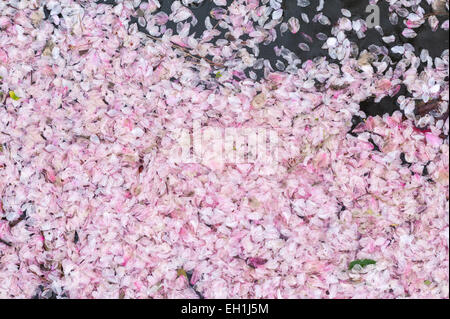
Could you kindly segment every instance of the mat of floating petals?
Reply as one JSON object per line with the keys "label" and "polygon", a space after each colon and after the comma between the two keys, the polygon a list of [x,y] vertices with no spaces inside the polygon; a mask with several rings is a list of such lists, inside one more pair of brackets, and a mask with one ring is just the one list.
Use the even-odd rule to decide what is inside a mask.
{"label": "mat of floating petals", "polygon": [[449,298],[449,100],[448,0],[327,1],[321,0],[227,0],[137,1],[13,0],[0,2],[0,298]]}

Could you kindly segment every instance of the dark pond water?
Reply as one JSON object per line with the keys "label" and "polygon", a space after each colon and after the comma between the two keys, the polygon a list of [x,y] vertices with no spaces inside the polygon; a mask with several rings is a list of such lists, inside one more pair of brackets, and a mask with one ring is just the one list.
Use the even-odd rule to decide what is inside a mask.
{"label": "dark pond water", "polygon": [[[314,39],[313,43],[308,43],[310,51],[302,51],[297,45],[302,42],[306,42],[304,37],[301,33],[293,34],[288,31],[281,35],[280,26],[277,26],[277,40],[269,44],[260,46],[260,58],[269,60],[274,68],[276,60],[284,61],[282,57],[275,54],[275,47],[284,47],[295,53],[302,61],[328,55],[328,51],[321,48],[324,43],[315,37],[317,33],[323,33],[331,36],[331,28],[342,15],[341,9],[348,9],[352,14],[352,21],[359,17],[365,20],[369,13],[366,13],[366,8],[369,4],[369,0],[326,0],[322,12],[331,20],[331,25],[323,25],[319,23],[304,23],[300,17],[300,13],[306,13],[310,19],[317,13],[316,8],[319,4],[319,0],[310,0],[311,5],[305,8],[297,7],[297,0],[282,0],[282,6],[284,10],[283,21],[287,21],[291,17],[297,17],[300,21],[300,30]],[[366,33],[366,37],[359,39],[355,33],[348,34],[349,39],[357,45],[360,52],[372,45],[384,46],[388,48],[405,43],[410,43],[416,50],[416,55],[419,55],[422,49],[427,49],[432,58],[441,56],[442,52],[449,48],[449,41],[448,32],[440,28],[436,32],[432,31],[428,23],[424,23],[420,28],[416,29],[417,37],[409,39],[402,36],[404,25],[400,22],[393,26],[389,20],[389,6],[386,1],[379,1],[381,27],[385,36],[395,35],[396,41],[390,44],[383,43],[381,34],[375,29],[369,29]],[[387,113],[391,114],[398,109],[396,102],[398,95],[410,95],[404,86],[395,97],[387,97],[378,103],[374,103],[373,99],[369,99],[361,103],[361,109],[369,115],[375,115]],[[190,30],[199,37],[205,29],[204,19],[210,15],[210,11],[217,6],[213,2],[205,0],[198,5],[191,5],[190,7],[199,22]],[[160,0],[161,6],[160,10],[170,14],[172,0]],[[423,0],[420,5],[428,13],[432,13],[432,8]],[[400,55],[389,52],[389,56],[394,63],[401,59]],[[258,81],[264,76],[262,70],[253,70],[257,75]],[[115,5],[115,1],[108,0],[96,2]],[[221,33],[216,39],[225,36],[226,31],[218,27]],[[176,25],[170,21],[167,26],[175,31]],[[448,15],[438,17],[441,23],[448,19]],[[140,28],[140,31],[146,33],[145,28]],[[136,18],[130,22],[137,22]],[[233,0],[228,0],[229,5]]]}

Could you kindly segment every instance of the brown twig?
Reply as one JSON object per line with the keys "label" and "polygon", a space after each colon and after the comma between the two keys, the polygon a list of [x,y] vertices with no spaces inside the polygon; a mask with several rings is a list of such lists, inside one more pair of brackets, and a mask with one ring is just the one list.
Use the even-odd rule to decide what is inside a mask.
{"label": "brown twig", "polygon": [[415,114],[418,115],[423,116],[431,112],[432,111],[437,111],[440,105],[440,100],[433,100],[426,103],[424,102],[420,102],[416,104],[415,110]]}
{"label": "brown twig", "polygon": [[0,243],[2,243],[9,247],[12,247],[12,243],[9,242],[0,238]]}

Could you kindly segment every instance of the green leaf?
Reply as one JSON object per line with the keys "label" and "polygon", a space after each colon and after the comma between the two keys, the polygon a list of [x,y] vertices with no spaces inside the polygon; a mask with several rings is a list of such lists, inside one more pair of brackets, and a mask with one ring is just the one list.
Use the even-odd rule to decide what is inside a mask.
{"label": "green leaf", "polygon": [[219,78],[222,77],[222,76],[221,72],[217,72],[215,75],[215,78]]}
{"label": "green leaf", "polygon": [[425,280],[424,283],[425,285],[429,286],[433,283],[429,280]]}
{"label": "green leaf", "polygon": [[182,268],[178,269],[177,270],[177,277],[182,276],[183,276],[187,278],[188,278],[186,271]]}
{"label": "green leaf", "polygon": [[10,98],[11,98],[16,101],[20,99],[21,98],[17,96],[14,91],[9,91],[9,94]]}
{"label": "green leaf", "polygon": [[368,265],[372,264],[376,264],[376,261],[375,261],[371,259],[362,259],[360,260],[356,260],[352,261],[349,265],[349,270],[353,269],[354,266],[359,265],[364,268],[365,267]]}

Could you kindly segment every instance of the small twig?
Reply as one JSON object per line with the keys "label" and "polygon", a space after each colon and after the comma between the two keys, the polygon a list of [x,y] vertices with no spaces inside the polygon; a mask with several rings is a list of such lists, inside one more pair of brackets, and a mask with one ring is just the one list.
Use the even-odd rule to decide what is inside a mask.
{"label": "small twig", "polygon": [[78,16],[78,21],[79,19],[80,28],[82,32],[83,33],[84,33],[84,29],[83,28],[81,18],[79,13]]}
{"label": "small twig", "polygon": [[0,238],[0,243],[2,243],[9,247],[12,247],[12,243],[11,243]]}
{"label": "small twig", "polygon": [[418,115],[423,116],[432,111],[436,111],[439,107],[441,102],[440,100],[433,100],[426,103],[424,102],[420,102],[416,104],[415,110],[415,114]]}
{"label": "small twig", "polygon": [[24,211],[17,219],[9,222],[10,229],[14,227],[22,221],[26,219],[27,215],[26,216],[26,211]]}
{"label": "small twig", "polygon": [[212,29],[212,30],[216,29],[220,22],[219,20]]}

